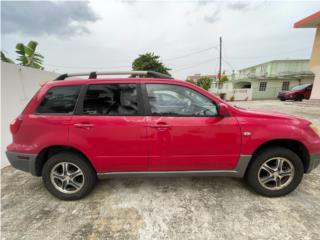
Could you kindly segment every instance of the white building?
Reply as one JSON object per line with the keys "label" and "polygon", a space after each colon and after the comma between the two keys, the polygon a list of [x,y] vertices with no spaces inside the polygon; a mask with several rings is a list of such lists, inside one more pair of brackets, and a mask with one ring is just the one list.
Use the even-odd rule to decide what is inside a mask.
{"label": "white building", "polygon": [[32,97],[40,87],[40,84],[46,81],[50,81],[57,77],[59,74],[55,73],[22,66],[3,62],[1,62],[1,167],[8,165],[8,162],[5,155],[6,146],[11,143],[11,134],[9,129],[9,125],[11,121],[15,119],[22,111]]}

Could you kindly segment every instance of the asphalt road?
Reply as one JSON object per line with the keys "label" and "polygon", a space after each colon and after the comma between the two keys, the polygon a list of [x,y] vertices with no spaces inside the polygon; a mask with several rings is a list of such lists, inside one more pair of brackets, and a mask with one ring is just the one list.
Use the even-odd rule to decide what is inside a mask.
{"label": "asphalt road", "polygon": [[[1,169],[1,239],[62,239],[185,239],[309,239],[320,239],[320,168],[305,176],[297,190],[284,197],[271,199],[260,196],[249,190],[242,179],[212,177],[202,178],[144,178],[118,179],[99,181],[94,191],[85,199],[73,202],[66,202],[58,200],[51,196],[42,185],[41,178],[37,178],[9,167]],[[253,101],[233,103],[239,106],[271,110],[295,115],[306,118],[320,124],[320,102],[286,103],[275,101]]]}

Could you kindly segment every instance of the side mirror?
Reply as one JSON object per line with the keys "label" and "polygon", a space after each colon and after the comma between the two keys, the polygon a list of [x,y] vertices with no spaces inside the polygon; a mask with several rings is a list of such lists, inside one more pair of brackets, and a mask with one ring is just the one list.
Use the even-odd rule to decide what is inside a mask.
{"label": "side mirror", "polygon": [[228,106],[226,104],[222,103],[221,102],[218,106],[219,116],[224,117],[230,117],[230,112],[229,114]]}

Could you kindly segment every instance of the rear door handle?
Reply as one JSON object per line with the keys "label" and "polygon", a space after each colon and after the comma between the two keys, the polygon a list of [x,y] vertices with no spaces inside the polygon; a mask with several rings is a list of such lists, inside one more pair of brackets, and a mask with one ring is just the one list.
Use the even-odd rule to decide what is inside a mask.
{"label": "rear door handle", "polygon": [[171,128],[171,126],[167,125],[150,125],[151,128]]}
{"label": "rear door handle", "polygon": [[75,123],[74,126],[78,128],[90,128],[94,127],[94,124],[86,123]]}

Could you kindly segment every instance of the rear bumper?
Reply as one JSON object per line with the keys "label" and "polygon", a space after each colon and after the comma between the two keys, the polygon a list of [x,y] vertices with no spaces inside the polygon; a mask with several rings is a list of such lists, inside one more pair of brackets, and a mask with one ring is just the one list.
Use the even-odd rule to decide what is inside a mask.
{"label": "rear bumper", "polygon": [[320,152],[316,153],[314,153],[310,155],[310,160],[308,168],[306,171],[306,173],[309,173],[314,169],[320,164]]}
{"label": "rear bumper", "polygon": [[32,175],[36,175],[36,162],[37,154],[31,154],[19,153],[7,151],[6,154],[7,157],[11,165],[15,168],[19,170],[20,170],[31,173]]}

